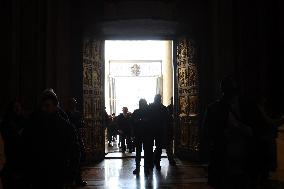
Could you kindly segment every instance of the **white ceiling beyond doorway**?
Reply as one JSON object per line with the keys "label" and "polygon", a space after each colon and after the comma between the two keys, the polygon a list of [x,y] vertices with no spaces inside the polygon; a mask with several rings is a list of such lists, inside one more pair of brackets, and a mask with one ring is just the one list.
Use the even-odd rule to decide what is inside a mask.
{"label": "white ceiling beyond doorway", "polygon": [[[119,114],[124,106],[128,107],[131,112],[138,107],[139,98],[145,98],[150,103],[152,103],[156,93],[161,93],[164,98],[164,104],[169,105],[169,100],[172,95],[172,45],[172,41],[148,40],[105,40],[105,104],[107,112]],[[139,69],[143,74],[139,75],[133,75],[131,68],[134,64],[138,65]],[[116,70],[120,69],[123,74],[119,75],[120,71],[115,73],[110,65],[116,65]],[[157,66],[157,62],[161,62],[161,66],[159,71]],[[153,61],[153,66],[148,63]],[[129,68],[129,75],[127,74],[128,70],[127,65]],[[145,68],[147,67],[147,73],[145,73]],[[160,72],[160,75],[156,73]]]}

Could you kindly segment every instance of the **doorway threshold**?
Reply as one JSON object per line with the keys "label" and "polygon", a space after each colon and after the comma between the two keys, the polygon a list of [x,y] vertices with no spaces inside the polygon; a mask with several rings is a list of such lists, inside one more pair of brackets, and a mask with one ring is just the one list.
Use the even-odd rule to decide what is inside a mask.
{"label": "doorway threshold", "polygon": [[[105,159],[118,159],[131,158],[135,158],[136,154],[135,152],[130,153],[128,152],[124,153],[120,152],[110,152],[112,153],[108,153],[105,155]],[[167,156],[166,152],[163,150],[161,157],[164,158],[168,157]],[[144,154],[142,151],[141,156],[141,158],[144,158]]]}

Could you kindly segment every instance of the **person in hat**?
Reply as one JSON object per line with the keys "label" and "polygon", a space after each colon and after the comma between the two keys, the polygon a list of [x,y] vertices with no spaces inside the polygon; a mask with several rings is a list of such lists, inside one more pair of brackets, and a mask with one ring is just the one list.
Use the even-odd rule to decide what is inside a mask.
{"label": "person in hat", "polygon": [[39,110],[32,115],[30,128],[29,126],[24,132],[25,144],[25,148],[27,156],[26,173],[28,182],[32,188],[37,188],[48,189],[52,188],[57,189],[63,189],[66,184],[72,184],[78,174],[80,158],[79,144],[78,143],[76,132],[73,126],[61,115],[62,111],[60,111],[58,99],[54,92],[49,91],[42,94],[40,103]]}

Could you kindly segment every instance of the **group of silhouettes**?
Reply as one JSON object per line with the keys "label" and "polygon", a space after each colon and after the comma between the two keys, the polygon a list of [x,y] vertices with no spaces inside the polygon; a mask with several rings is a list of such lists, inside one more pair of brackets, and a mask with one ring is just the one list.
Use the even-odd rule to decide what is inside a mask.
{"label": "group of silhouettes", "polygon": [[[86,186],[87,182],[82,179],[82,173],[81,168],[86,159],[85,146],[84,120],[81,113],[76,109],[77,101],[73,98],[68,99],[67,105],[64,110],[60,105],[59,100],[53,89],[46,89],[41,93],[39,104],[35,111],[29,114],[24,113],[20,99],[14,99],[7,107],[6,113],[1,120],[0,133],[1,131],[0,144],[4,146],[4,152],[0,154],[0,175],[1,181],[0,185],[5,189],[61,189],[76,186]],[[171,146],[167,151],[171,164],[176,164],[173,158],[172,145],[169,141],[168,129],[172,126],[172,104],[167,108],[161,102],[161,95],[156,95],[154,103],[147,105],[146,100],[142,99],[139,102],[139,108],[130,115],[126,108],[123,109],[123,113],[115,118],[117,125],[117,131],[120,136],[120,142],[123,153],[126,151],[126,147],[131,151],[136,150],[136,169],[132,172],[139,175],[142,148],[144,148],[145,163],[144,170],[147,175],[156,166],[157,170],[161,170],[160,162],[162,151],[165,145]],[[155,139],[155,152],[152,151]]]}
{"label": "group of silhouettes", "polygon": [[68,100],[68,104],[65,110],[60,107],[57,96],[52,89],[47,89],[41,95],[38,108],[28,116],[23,113],[22,105],[19,99],[13,100],[8,106],[0,127],[1,135],[4,146],[5,163],[1,171],[1,178],[3,189],[63,189],[64,187],[79,186],[85,186],[87,183],[82,179],[81,172],[81,166],[85,158],[84,147],[84,142],[82,134],[84,123],[81,114],[76,108],[76,101],[73,97]]}
{"label": "group of silhouettes", "polygon": [[170,165],[175,165],[176,163],[173,154],[173,102],[167,107],[162,104],[162,98],[160,94],[157,94],[154,98],[154,102],[149,105],[145,99],[139,99],[139,108],[130,113],[127,107],[123,107],[122,113],[115,117],[115,115],[110,116],[107,126],[109,147],[118,133],[119,137],[119,141],[118,144],[123,154],[127,151],[131,153],[135,151],[136,155],[135,160],[136,164],[136,168],[132,173],[138,175],[140,171],[141,153],[144,149],[144,171],[145,175],[149,175],[155,167],[159,172],[161,169],[160,160],[161,162],[162,149],[166,149],[166,150]]}
{"label": "group of silhouettes", "polygon": [[[0,164],[2,185],[4,189],[51,189],[62,189],[67,186],[84,186],[88,184],[82,179],[81,167],[86,158],[84,141],[84,120],[81,113],[76,108],[76,102],[75,98],[70,98],[64,110],[60,107],[58,97],[52,89],[47,89],[41,95],[38,108],[28,116],[24,115],[20,100],[16,99],[9,104],[1,122],[0,133]],[[227,77],[221,82],[222,97],[208,106],[200,133],[203,151],[208,152],[208,184],[215,189],[254,189],[261,188],[269,177],[270,172],[275,171],[277,166],[276,153],[276,142],[278,126],[284,123],[284,117],[276,114],[271,111],[264,98],[256,94],[240,95],[240,90],[233,77]],[[117,116],[113,115],[109,117],[105,111],[105,121],[108,132],[109,146],[119,133],[121,152],[136,152],[136,169],[132,172],[138,176],[140,172],[141,153],[144,149],[144,175],[149,175],[156,168],[159,172],[161,168],[160,164],[162,149],[166,149],[170,165],[176,165],[173,154],[174,123],[173,102],[167,107],[163,105],[161,95],[157,94],[154,98],[154,102],[149,105],[145,99],[140,99],[138,108],[133,113],[129,113],[127,108],[123,107],[123,112]],[[4,142],[4,154],[6,160],[4,164],[1,151]]]}
{"label": "group of silhouettes", "polygon": [[203,126],[203,137],[209,153],[208,178],[208,184],[215,189],[250,189],[269,188],[269,182],[270,174],[276,170],[277,166],[276,142],[278,126],[284,124],[284,118],[281,111],[276,112],[274,107],[271,107],[266,99],[259,91],[241,92],[240,88],[233,76],[227,76],[221,83],[222,97],[218,100],[208,106],[204,119]]}

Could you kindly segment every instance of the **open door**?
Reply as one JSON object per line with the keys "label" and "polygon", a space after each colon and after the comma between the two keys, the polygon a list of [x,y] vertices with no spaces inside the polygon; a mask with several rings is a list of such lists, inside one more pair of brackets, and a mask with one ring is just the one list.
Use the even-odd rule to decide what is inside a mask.
{"label": "open door", "polygon": [[109,101],[110,105],[110,114],[114,114],[113,113],[117,114],[119,112],[116,112],[116,93],[115,78],[113,77],[109,77],[109,99],[110,103]]}
{"label": "open door", "polygon": [[181,38],[176,40],[176,45],[175,43],[176,51],[176,62],[174,67],[175,71],[175,102],[176,106],[175,111],[176,118],[175,137],[175,152],[178,157],[183,158],[194,160],[198,160],[199,144],[199,139],[197,122],[198,114],[198,79],[196,50],[190,40],[186,38]]}
{"label": "open door", "polygon": [[99,161],[104,159],[105,148],[104,125],[104,121],[103,117],[104,113],[104,41],[102,40],[84,39],[83,44],[83,112],[85,124],[86,134],[86,154],[87,162]]}

